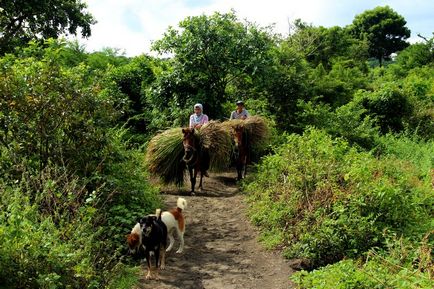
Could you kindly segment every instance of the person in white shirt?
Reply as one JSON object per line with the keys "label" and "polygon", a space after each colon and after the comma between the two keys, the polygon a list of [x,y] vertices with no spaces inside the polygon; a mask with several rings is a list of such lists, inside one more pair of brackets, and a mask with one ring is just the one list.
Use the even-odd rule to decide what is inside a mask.
{"label": "person in white shirt", "polygon": [[191,128],[195,128],[200,129],[204,124],[208,123],[209,120],[207,115],[205,114],[203,114],[203,108],[202,104],[198,103],[194,105],[194,113],[190,116],[189,123],[189,127]]}
{"label": "person in white shirt", "polygon": [[241,119],[243,120],[249,117],[250,116],[248,112],[244,107],[244,102],[242,101],[236,101],[237,109],[231,113],[230,119]]}

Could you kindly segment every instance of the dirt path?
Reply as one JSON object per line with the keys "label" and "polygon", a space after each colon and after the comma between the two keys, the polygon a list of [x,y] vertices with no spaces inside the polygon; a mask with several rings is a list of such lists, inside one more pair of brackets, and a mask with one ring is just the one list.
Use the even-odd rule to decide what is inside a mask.
{"label": "dirt path", "polygon": [[234,181],[235,174],[212,174],[204,183],[205,190],[195,196],[189,196],[182,192],[169,190],[165,191],[165,201],[167,208],[174,206],[179,195],[184,195],[188,203],[188,207],[185,211],[186,221],[185,246],[184,253],[180,254],[175,253],[179,243],[175,243],[174,249],[167,255],[166,270],[160,272],[160,281],[144,279],[144,271],[138,288],[143,289],[153,288],[164,289],[203,289],[234,289],[238,288],[247,289],[280,289],[293,288],[288,278],[292,271],[286,261],[277,253],[264,250],[258,242],[258,232],[249,222],[246,216],[246,207],[244,203],[244,196],[238,194],[238,189]]}

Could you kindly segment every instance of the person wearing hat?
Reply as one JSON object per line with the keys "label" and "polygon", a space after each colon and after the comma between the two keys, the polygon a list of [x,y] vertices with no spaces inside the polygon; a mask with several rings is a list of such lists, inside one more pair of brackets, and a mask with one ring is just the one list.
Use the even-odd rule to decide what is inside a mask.
{"label": "person wearing hat", "polygon": [[202,104],[198,103],[197,102],[194,106],[194,113],[190,116],[189,125],[190,128],[200,129],[205,123],[208,123],[208,116],[205,114],[203,114],[203,108]]}
{"label": "person wearing hat", "polygon": [[241,119],[243,120],[250,116],[249,115],[248,111],[244,108],[244,104],[243,101],[236,101],[237,109],[231,113],[230,119]]}

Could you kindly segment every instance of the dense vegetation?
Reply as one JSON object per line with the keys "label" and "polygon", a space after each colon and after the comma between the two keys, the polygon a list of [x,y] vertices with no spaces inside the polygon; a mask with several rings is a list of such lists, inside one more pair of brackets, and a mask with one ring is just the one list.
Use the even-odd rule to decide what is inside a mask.
{"label": "dense vegetation", "polygon": [[160,203],[157,190],[150,185],[144,160],[144,149],[150,137],[162,129],[186,124],[193,103],[203,102],[207,113],[214,119],[227,118],[235,100],[242,97],[251,113],[266,116],[273,125],[273,144],[258,165],[256,175],[244,182],[252,221],[261,228],[263,243],[272,248],[281,248],[287,257],[301,259],[308,270],[292,277],[303,288],[431,288],[433,272],[432,249],[434,242],[433,230],[434,38],[411,45],[405,42],[409,32],[402,17],[388,7],[380,7],[358,15],[348,27],[318,27],[296,20],[288,36],[275,35],[272,29],[240,21],[234,12],[186,18],[177,28],[170,28],[153,47],[157,52],[170,53],[173,57],[165,59],[148,56],[126,57],[111,48],[89,54],[77,43],[54,39],[67,31],[74,34],[79,26],[87,37],[93,20],[80,1],[59,1],[63,17],[56,30],[34,23],[32,31],[17,27],[9,32],[11,19],[42,13],[21,1],[6,1],[0,23],[0,288],[127,288],[135,282],[135,269],[125,257],[125,237],[137,217],[154,210]]}

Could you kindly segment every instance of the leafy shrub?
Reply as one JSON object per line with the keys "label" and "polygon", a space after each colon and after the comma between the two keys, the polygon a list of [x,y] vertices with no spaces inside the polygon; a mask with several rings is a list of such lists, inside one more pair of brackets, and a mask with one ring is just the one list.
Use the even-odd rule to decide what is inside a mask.
{"label": "leafy shrub", "polygon": [[359,259],[357,260],[347,259],[311,272],[302,271],[290,276],[292,280],[299,285],[299,288],[313,288],[317,289],[324,288],[364,288],[368,289],[375,288],[381,289],[392,288],[402,289],[413,288],[432,288],[433,261],[431,256],[432,240],[429,244],[429,236],[428,234],[420,244],[414,244],[405,240],[395,238],[388,241],[387,250],[370,250],[367,256],[366,260]]}
{"label": "leafy shrub", "polygon": [[410,117],[413,111],[413,107],[411,103],[400,88],[398,88],[395,83],[390,83],[372,92],[360,91],[355,95],[355,102],[361,104],[367,111],[367,112],[375,117],[382,132],[386,133],[390,131],[397,132],[404,130],[404,124]]}
{"label": "leafy shrub", "polygon": [[128,282],[114,275],[120,272],[130,272],[129,267],[121,263],[125,247],[125,236],[131,229],[137,217],[153,211],[160,203],[156,190],[148,183],[144,161],[144,153],[140,150],[129,150],[125,138],[126,130],[114,128],[120,115],[118,110],[119,98],[102,92],[103,81],[89,70],[85,65],[69,68],[61,65],[62,46],[50,45],[45,49],[30,46],[21,59],[11,55],[0,59],[0,175],[0,243],[0,283],[19,288],[99,288]]}
{"label": "leafy shrub", "polygon": [[68,68],[59,65],[62,48],[57,46],[47,48],[40,60],[33,57],[23,58],[7,57],[0,59],[0,142],[5,148],[2,152],[5,159],[9,159],[9,165],[0,173],[14,176],[21,174],[19,164],[22,159],[27,159],[29,168],[40,171],[50,164],[65,166],[79,175],[87,176],[96,170],[102,158],[101,153],[107,145],[106,130],[112,126],[118,114],[114,106],[113,99],[99,94],[100,88],[98,81],[89,76],[87,67],[83,66]]}
{"label": "leafy shrub", "polygon": [[[98,273],[95,267],[93,250],[97,250],[100,241],[97,241],[98,230],[93,230],[92,219],[95,215],[95,209],[91,206],[81,206],[77,212],[70,212],[76,216],[62,214],[65,219],[40,213],[41,207],[31,202],[26,190],[1,188],[4,192],[1,197],[0,204],[1,211],[0,218],[0,241],[2,245],[0,249],[0,283],[17,288],[58,288],[68,285],[74,288],[81,288],[96,284],[96,277]],[[72,205],[74,201],[74,195],[70,192],[68,205]],[[59,207],[53,214],[61,214]],[[58,207],[65,205],[57,204]]]}
{"label": "leafy shrub", "polygon": [[[258,168],[258,172],[244,190],[249,191],[250,215],[255,224],[259,225],[264,233],[264,237],[273,235],[272,243],[284,248],[286,256],[290,258],[296,257],[309,259],[313,268],[335,262],[345,257],[357,257],[375,246],[384,247],[384,230],[410,236],[417,236],[427,230],[433,194],[429,184],[422,182],[413,164],[391,157],[378,160],[367,152],[359,152],[340,139],[333,139],[324,132],[310,129],[302,136],[290,135],[286,143],[276,150],[275,154],[265,158]],[[276,240],[275,236],[280,236],[280,240]]]}
{"label": "leafy shrub", "polygon": [[299,101],[298,105],[299,109],[299,113],[297,114],[298,124],[300,128],[304,128],[312,126],[326,131],[334,137],[343,137],[352,144],[358,145],[364,148],[371,148],[376,145],[376,140],[379,134],[379,130],[375,123],[375,119],[365,113],[368,112],[360,105],[354,102],[350,102],[333,110],[329,104],[316,103],[309,101],[310,102]]}

